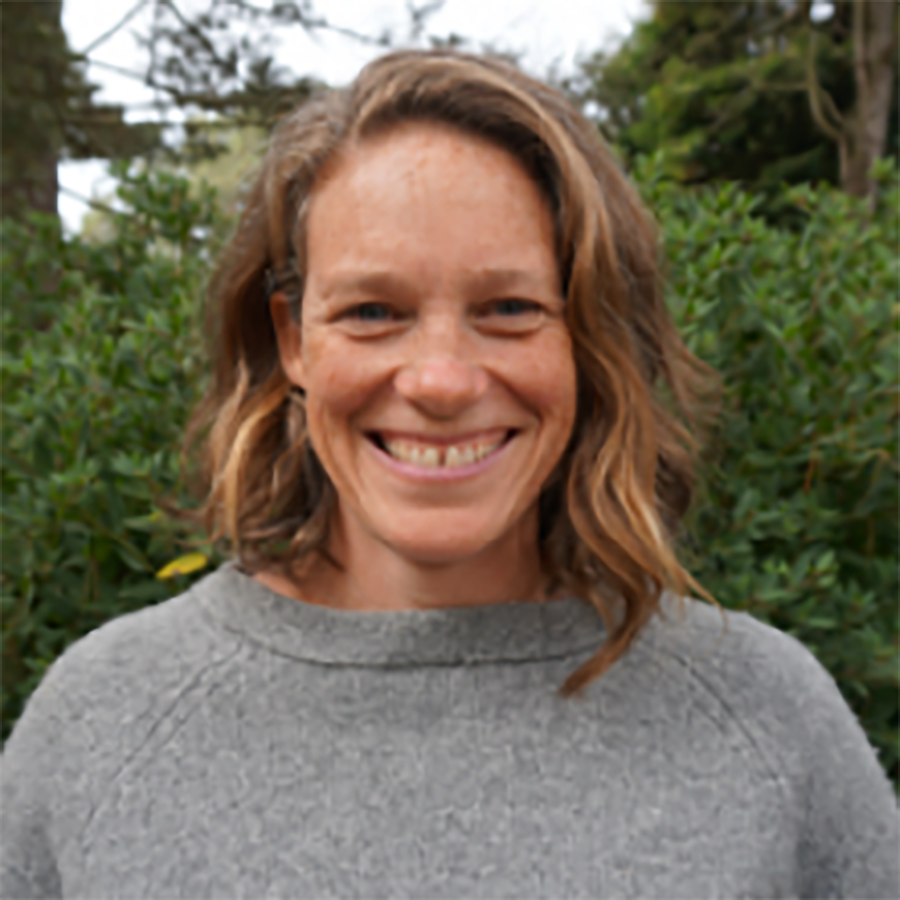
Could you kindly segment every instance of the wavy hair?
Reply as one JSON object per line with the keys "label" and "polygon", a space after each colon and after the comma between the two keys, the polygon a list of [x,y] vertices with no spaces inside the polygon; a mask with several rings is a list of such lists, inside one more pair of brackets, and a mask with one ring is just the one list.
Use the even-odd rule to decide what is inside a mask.
{"label": "wavy hair", "polygon": [[202,441],[200,514],[213,539],[227,538],[249,572],[272,566],[284,570],[318,553],[325,554],[336,493],[308,440],[304,398],[283,373],[267,303],[273,280],[287,294],[296,316],[304,293],[306,213],[311,190],[326,163],[347,147],[405,121],[436,121],[491,141],[520,161],[538,184],[551,209],[578,382],[576,420],[569,446],[540,497],[540,541],[545,567],[555,582],[594,604],[607,623],[607,641],[563,684],[563,694],[577,692],[619,658],[659,607],[663,590],[705,592],[679,563],[674,548],[677,529],[693,494],[694,433],[715,383],[714,374],[686,350],[664,306],[656,227],[596,129],[559,93],[497,59],[439,50],[394,52],[367,65],[351,86],[313,98],[279,124],[210,288],[208,330],[214,362],[212,383],[189,428],[188,447]]}

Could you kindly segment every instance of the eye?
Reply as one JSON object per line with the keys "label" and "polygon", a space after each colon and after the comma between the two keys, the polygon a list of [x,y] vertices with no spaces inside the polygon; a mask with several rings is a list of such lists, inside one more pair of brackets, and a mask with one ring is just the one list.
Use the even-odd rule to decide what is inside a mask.
{"label": "eye", "polygon": [[541,309],[539,305],[533,302],[512,298],[497,301],[491,304],[488,309],[488,314],[492,313],[504,317],[511,317],[529,314],[539,313]]}
{"label": "eye", "polygon": [[375,300],[367,300],[362,302],[352,304],[336,312],[332,320],[335,325],[349,335],[363,339],[377,338],[395,333],[408,317],[404,311],[392,303]]}
{"label": "eye", "polygon": [[392,317],[391,311],[384,303],[370,302],[366,302],[355,306],[345,311],[344,318],[357,320],[363,322],[383,322],[390,321]]}
{"label": "eye", "polygon": [[540,328],[545,318],[545,308],[538,302],[512,297],[492,301],[482,306],[478,313],[479,327],[487,333],[502,336],[514,336],[527,334]]}

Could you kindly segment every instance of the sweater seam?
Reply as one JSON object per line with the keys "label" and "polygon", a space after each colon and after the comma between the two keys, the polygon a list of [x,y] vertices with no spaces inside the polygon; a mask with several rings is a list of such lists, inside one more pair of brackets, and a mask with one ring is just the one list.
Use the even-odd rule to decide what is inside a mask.
{"label": "sweater seam", "polygon": [[[103,806],[105,799],[135,759],[153,739],[163,725],[171,718],[184,698],[203,681],[204,677],[211,671],[227,665],[241,652],[242,646],[240,640],[231,651],[218,658],[199,667],[180,687],[177,694],[156,717],[139,743],[127,755],[116,770],[109,778],[103,791],[92,805],[82,825],[82,835],[86,838],[99,808]],[[81,848],[86,853],[89,844]]]}
{"label": "sweater seam", "polygon": [[395,662],[385,661],[333,660],[318,659],[285,651],[249,632],[233,628],[227,624],[216,619],[216,623],[225,631],[248,644],[261,648],[272,655],[310,665],[338,669],[372,669],[395,670],[430,668],[453,668],[498,665],[539,664],[543,662],[559,661],[576,657],[594,648],[592,644],[573,648],[557,653],[550,652],[538,655],[525,657],[511,657],[499,656],[487,658],[467,660],[422,660],[416,659]]}
{"label": "sweater seam", "polygon": [[[782,765],[771,762],[753,732],[743,720],[719,694],[711,683],[686,659],[673,650],[658,642],[654,642],[657,650],[663,653],[686,671],[690,678],[703,689],[704,693],[709,696],[735,726],[745,742],[760,761],[768,776],[776,783],[783,802],[785,785],[787,781],[787,774]],[[641,648],[645,655],[652,661],[652,655],[647,652],[646,648]]]}

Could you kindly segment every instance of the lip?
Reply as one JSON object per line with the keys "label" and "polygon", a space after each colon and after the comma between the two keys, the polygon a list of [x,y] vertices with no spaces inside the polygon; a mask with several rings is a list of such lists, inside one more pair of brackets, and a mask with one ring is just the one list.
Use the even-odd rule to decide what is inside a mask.
{"label": "lip", "polygon": [[510,429],[495,429],[488,431],[474,432],[446,437],[387,431],[377,433],[388,436],[392,439],[409,439],[442,446],[449,446],[455,443],[493,436],[500,437],[508,435],[501,445],[490,454],[479,461],[464,465],[449,467],[443,466],[432,468],[418,466],[396,459],[380,447],[377,443],[367,436],[366,443],[382,464],[397,474],[405,478],[421,482],[452,482],[476,477],[491,468],[504,454],[518,436],[518,430]]}

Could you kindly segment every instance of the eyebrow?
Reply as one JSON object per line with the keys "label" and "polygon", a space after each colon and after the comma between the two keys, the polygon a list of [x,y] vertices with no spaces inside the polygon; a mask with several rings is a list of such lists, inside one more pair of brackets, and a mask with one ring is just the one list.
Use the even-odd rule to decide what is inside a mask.
{"label": "eyebrow", "polygon": [[544,275],[527,269],[488,269],[472,273],[470,280],[473,285],[487,291],[514,291],[518,289],[532,289],[543,290],[548,286]]}
{"label": "eyebrow", "polygon": [[[324,281],[322,295],[326,301],[343,294],[369,294],[377,296],[389,295],[401,299],[412,299],[419,293],[412,280],[389,271],[348,271],[339,273]],[[548,285],[543,275],[524,269],[502,268],[477,270],[466,273],[466,288],[487,292],[514,292],[518,290],[532,290],[545,291]]]}

